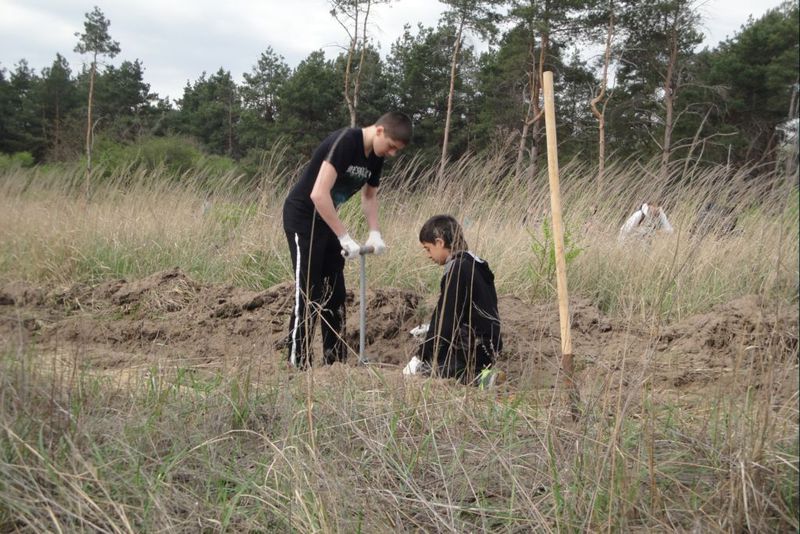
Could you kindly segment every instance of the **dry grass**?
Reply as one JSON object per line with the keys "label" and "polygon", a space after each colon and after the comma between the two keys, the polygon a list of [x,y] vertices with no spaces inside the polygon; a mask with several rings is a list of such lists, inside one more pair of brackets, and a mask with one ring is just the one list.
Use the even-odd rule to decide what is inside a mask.
{"label": "dry grass", "polygon": [[[524,389],[485,392],[436,381],[403,381],[395,374],[336,366],[303,374],[265,374],[258,358],[234,363],[223,373],[159,366],[122,383],[85,372],[77,363],[65,369],[43,364],[35,346],[7,339],[0,362],[0,531],[115,532],[279,531],[322,532],[439,531],[443,532],[658,531],[739,532],[798,530],[798,396],[776,397],[773,385],[796,371],[797,362],[768,344],[759,349],[759,358],[770,365],[767,378],[745,375],[745,397],[718,391],[692,403],[666,402],[649,381],[647,368],[626,374],[630,386],[610,382],[589,385],[581,422],[572,423],[557,392]],[[569,241],[581,251],[569,265],[570,292],[591,297],[607,313],[631,322],[668,322],[751,292],[796,307],[798,268],[798,189],[780,176],[756,170],[696,169],[679,163],[669,184],[658,183],[646,166],[630,163],[608,169],[606,190],[597,194],[590,169],[571,163],[562,168],[562,190]],[[135,173],[93,186],[90,199],[82,196],[79,176],[33,172],[0,176],[0,279],[65,284],[124,276],[134,278],[177,265],[203,281],[263,287],[291,276],[279,215],[286,176],[265,176],[257,192],[236,192],[237,177],[227,176],[212,191],[210,207],[204,208],[205,193],[192,181],[174,182]],[[415,234],[427,216],[448,211],[463,221],[472,247],[490,261],[501,293],[513,293],[530,300],[551,298],[554,293],[546,256],[538,257],[533,244],[542,239],[549,202],[546,180],[521,185],[498,160],[455,162],[442,180],[413,161],[398,164],[384,181],[382,227],[392,253],[369,264],[371,283],[431,291],[439,275],[421,255]],[[665,204],[677,235],[634,248],[617,246],[616,231],[628,215],[645,199]],[[736,232],[696,234],[698,208],[710,200],[735,209],[739,216]],[[352,203],[341,213],[359,237],[365,234],[358,206]]]}
{"label": "dry grass", "polygon": [[[577,252],[568,270],[570,294],[590,296],[609,314],[662,315],[670,320],[701,311],[744,294],[764,294],[785,299],[796,298],[798,269],[797,189],[781,176],[748,168],[729,173],[724,167],[706,169],[686,185],[673,176],[671,184],[659,184],[645,165],[633,164],[608,168],[605,191],[597,193],[591,169],[570,163],[562,169],[562,192],[568,248]],[[184,176],[179,182],[135,172],[96,185],[88,201],[81,192],[80,174],[19,172],[0,179],[0,279],[58,283],[91,282],[117,277],[139,278],[177,265],[200,281],[263,288],[292,277],[280,212],[288,175],[264,176],[257,190],[239,191],[237,176],[225,176],[210,190],[199,188],[208,178]],[[527,300],[553,297],[552,262],[534,246],[544,241],[550,200],[546,175],[531,184],[520,183],[501,163],[491,160],[466,159],[453,164],[443,179],[412,161],[400,162],[384,180],[381,224],[392,253],[369,263],[369,279],[378,285],[398,286],[426,292],[432,289],[439,275],[424,258],[416,236],[421,224],[433,213],[451,213],[461,220],[472,248],[492,263],[500,293],[512,293]],[[645,200],[664,204],[677,234],[636,248],[618,246],[615,235],[624,220]],[[722,234],[719,221],[703,227],[708,230],[698,236],[700,208],[710,202],[731,209],[738,216],[734,233]],[[345,205],[341,214],[357,237],[363,239],[367,231],[356,200]]]}
{"label": "dry grass", "polygon": [[660,403],[649,391],[606,391],[576,425],[564,411],[559,398],[531,391],[481,391],[433,381],[403,381],[398,374],[336,366],[304,375],[272,375],[253,387],[247,386],[259,361],[240,362],[239,371],[204,377],[187,369],[163,369],[119,388],[112,382],[75,371],[55,376],[7,356],[3,362],[0,433],[0,525],[4,530],[41,531],[298,531],[302,532],[469,531],[625,531],[638,530],[723,532],[796,530],[797,526],[797,398],[772,408],[764,419],[765,400],[755,392],[748,400],[720,398],[691,407]]}

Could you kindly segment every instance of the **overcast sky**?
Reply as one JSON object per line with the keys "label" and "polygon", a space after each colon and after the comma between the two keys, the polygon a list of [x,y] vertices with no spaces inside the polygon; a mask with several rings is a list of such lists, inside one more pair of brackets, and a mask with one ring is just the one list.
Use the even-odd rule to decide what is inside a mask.
{"label": "overcast sky", "polygon": [[[346,34],[330,15],[329,1],[324,0],[96,0],[87,2],[71,0],[0,0],[0,67],[10,71],[24,57],[37,72],[52,64],[57,52],[66,57],[75,73],[86,59],[73,52],[77,39],[74,34],[82,31],[86,13],[98,5],[110,22],[110,36],[120,43],[121,53],[111,62],[118,65],[123,60],[141,60],[145,69],[145,80],[160,97],[180,98],[187,81],[196,81],[203,71],[213,73],[223,66],[240,82],[244,73],[250,71],[262,52],[270,45],[292,67],[314,50],[323,49],[329,58],[336,57],[346,41]],[[444,7],[436,0],[395,0],[392,4],[375,6],[370,16],[371,34],[386,55],[392,43],[402,34],[404,24],[435,26]],[[751,14],[756,18],[780,4],[782,0],[700,0],[700,11],[704,18],[705,44],[712,47],[725,38],[734,35]]]}

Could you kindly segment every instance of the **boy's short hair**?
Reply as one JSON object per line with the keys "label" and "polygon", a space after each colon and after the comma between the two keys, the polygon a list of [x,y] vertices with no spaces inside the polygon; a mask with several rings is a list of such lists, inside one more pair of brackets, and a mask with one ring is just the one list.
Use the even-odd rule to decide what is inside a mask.
{"label": "boy's short hair", "polygon": [[394,111],[383,114],[375,123],[376,126],[383,126],[385,133],[392,139],[407,144],[411,141],[413,130],[412,120],[404,113]]}
{"label": "boy's short hair", "polygon": [[652,203],[647,202],[642,204],[640,210],[646,218],[647,216],[654,217],[659,217],[662,209],[659,205]]}
{"label": "boy's short hair", "polygon": [[460,251],[467,250],[468,246],[464,236],[462,228],[456,219],[449,215],[435,215],[426,221],[421,228],[419,235],[419,239],[421,243],[434,243],[437,238],[442,239],[445,247],[453,251]]}

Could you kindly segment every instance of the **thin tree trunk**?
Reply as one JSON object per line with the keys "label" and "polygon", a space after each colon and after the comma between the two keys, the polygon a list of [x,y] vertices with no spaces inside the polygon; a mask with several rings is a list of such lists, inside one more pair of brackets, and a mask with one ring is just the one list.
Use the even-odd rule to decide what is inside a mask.
{"label": "thin tree trunk", "polygon": [[56,159],[60,161],[62,156],[61,153],[61,130],[60,107],[60,99],[57,95],[56,100],[56,108],[54,130],[54,154]]}
{"label": "thin tree trunk", "polygon": [[[670,48],[670,53],[664,87],[665,93],[664,99],[665,105],[664,135],[662,147],[661,168],[661,175],[662,183],[666,183],[668,176],[668,167],[671,149],[671,139],[673,126],[674,101],[676,92],[673,81],[674,73],[677,60],[677,32],[674,26],[671,33]],[[677,15],[674,24],[677,25]]]}
{"label": "thin tree trunk", "polygon": [[[598,198],[602,192],[604,185],[605,159],[605,112],[606,106],[604,101],[606,94],[608,75],[608,70],[610,62],[611,44],[614,27],[614,21],[613,2],[609,2],[611,11],[609,19],[607,34],[602,77],[598,95],[590,101],[592,111],[598,121],[598,163],[597,190]],[[603,102],[602,111],[598,109],[597,104]]]}
{"label": "thin tree trunk", "polygon": [[[532,120],[532,107],[537,95],[535,93],[537,71],[535,47],[535,36],[530,43],[529,52],[531,59],[531,69],[528,73],[528,84],[527,88],[529,92],[528,99],[528,105],[525,116],[523,119],[523,125],[519,143],[515,168],[515,173],[517,177],[521,176],[522,166],[528,134]],[[525,98],[525,89],[523,89],[523,102]]]}
{"label": "thin tree trunk", "polygon": [[356,126],[358,118],[358,105],[362,72],[366,54],[367,36],[367,23],[372,2],[368,1],[366,7],[362,28],[361,51],[358,68],[355,79],[353,91],[353,110],[351,114],[351,128]]}
{"label": "thin tree trunk", "polygon": [[451,66],[450,82],[447,107],[442,152],[439,173],[441,176],[443,174],[447,160],[450,124],[451,118],[453,97],[454,93],[455,79],[457,68],[458,55],[460,50],[462,33],[464,25],[464,18],[462,17],[457,33],[454,45],[454,49]]}
{"label": "thin tree trunk", "polygon": [[529,178],[533,177],[538,173],[536,158],[538,158],[538,144],[540,139],[542,111],[539,101],[539,95],[541,91],[541,82],[543,74],[543,66],[549,39],[545,32],[541,40],[539,64],[536,66],[535,43],[533,39],[530,53],[532,58],[530,75],[529,76],[530,98],[528,110],[525,117],[519,146],[517,164],[517,176],[521,173],[522,162],[530,126],[534,126],[532,137],[533,145],[530,150],[531,158],[531,165],[529,169]]}
{"label": "thin tree trunk", "polygon": [[92,118],[93,96],[96,67],[96,60],[97,54],[95,51],[90,71],[90,80],[88,100],[87,120],[86,141],[87,166],[86,185],[86,193],[88,194],[88,185],[89,178],[92,168],[92,146],[93,142],[92,129]]}
{"label": "thin tree trunk", "polygon": [[[682,178],[686,178],[688,174],[688,167],[692,156],[694,152],[695,148],[699,142],[701,133],[710,114],[714,109],[713,107],[710,107],[704,116],[693,137],[687,156],[686,156],[682,174]],[[702,150],[701,155],[702,157]],[[699,163],[699,157],[698,160]]]}
{"label": "thin tree trunk", "polygon": [[232,156],[233,132],[232,107],[233,103],[233,94],[232,89],[229,94],[228,111],[228,157]]}
{"label": "thin tree trunk", "polygon": [[358,40],[358,4],[356,1],[355,6],[355,14],[354,18],[355,24],[354,32],[350,34],[348,28],[344,27],[350,36],[350,44],[348,50],[344,81],[344,95],[350,117],[350,128],[356,127],[356,112],[354,103],[350,91],[350,78],[353,58]]}
{"label": "thin tree trunk", "polygon": [[532,142],[530,152],[531,156],[531,160],[528,177],[529,189],[533,188],[534,180],[538,174],[539,143],[541,136],[541,120],[539,119],[533,121]]}
{"label": "thin tree trunk", "polygon": [[528,115],[530,114],[530,109],[531,105],[529,101],[528,110],[525,118],[523,121],[522,131],[521,131],[515,167],[515,174],[518,178],[522,172],[522,163],[524,159],[525,148],[526,146],[529,128],[531,123],[528,119]]}
{"label": "thin tree trunk", "polygon": [[529,187],[532,187],[533,181],[538,174],[538,169],[539,145],[542,134],[542,124],[543,110],[540,105],[539,98],[543,78],[545,58],[549,47],[549,34],[546,32],[542,34],[538,70],[538,75],[535,80],[532,104],[532,109],[533,115],[531,119],[533,125],[531,155],[531,163],[529,167]]}
{"label": "thin tree trunk", "polygon": [[[798,149],[798,139],[796,137],[791,145],[789,152],[786,156],[785,167],[785,172],[788,179],[794,182],[793,177],[797,171]],[[793,84],[788,117],[788,120],[792,120],[797,117],[798,105],[798,92],[800,89],[800,76],[797,81],[794,85]],[[799,131],[794,134],[799,136],[800,132]]]}

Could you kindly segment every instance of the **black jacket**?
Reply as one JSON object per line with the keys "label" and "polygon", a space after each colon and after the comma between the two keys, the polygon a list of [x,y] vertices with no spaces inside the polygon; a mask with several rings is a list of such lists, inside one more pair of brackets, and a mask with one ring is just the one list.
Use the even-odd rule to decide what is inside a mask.
{"label": "black jacket", "polygon": [[493,273],[486,262],[468,251],[454,253],[448,260],[440,285],[440,295],[431,319],[430,326],[424,342],[420,348],[420,359],[430,364],[443,376],[458,376],[467,371],[471,374],[478,372],[492,363],[495,355],[502,350],[499,313]]}

